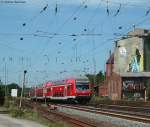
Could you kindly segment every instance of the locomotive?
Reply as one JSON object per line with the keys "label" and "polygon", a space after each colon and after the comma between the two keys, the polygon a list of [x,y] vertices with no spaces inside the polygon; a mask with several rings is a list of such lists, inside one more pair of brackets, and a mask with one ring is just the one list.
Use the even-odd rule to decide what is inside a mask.
{"label": "locomotive", "polygon": [[83,77],[85,78],[69,78],[64,80],[54,81],[47,82],[41,87],[35,87],[31,89],[29,93],[29,97],[32,99],[40,99],[45,100],[43,99],[50,100],[62,100],[80,103],[81,102],[88,102],[91,98],[92,93],[91,88],[88,78]]}

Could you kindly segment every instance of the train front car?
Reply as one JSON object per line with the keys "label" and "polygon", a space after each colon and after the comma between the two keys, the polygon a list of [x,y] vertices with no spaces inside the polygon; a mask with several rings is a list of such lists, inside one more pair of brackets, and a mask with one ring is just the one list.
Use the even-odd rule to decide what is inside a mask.
{"label": "train front car", "polygon": [[84,103],[89,101],[91,99],[92,93],[92,92],[89,81],[87,78],[77,78],[75,81],[76,92],[76,96],[75,100],[76,100],[80,103]]}

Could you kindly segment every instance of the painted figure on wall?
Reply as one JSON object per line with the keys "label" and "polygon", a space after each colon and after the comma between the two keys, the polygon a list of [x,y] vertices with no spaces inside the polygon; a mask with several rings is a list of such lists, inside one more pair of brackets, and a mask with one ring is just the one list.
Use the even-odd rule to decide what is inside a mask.
{"label": "painted figure on wall", "polygon": [[144,68],[144,59],[143,46],[143,42],[142,38],[134,37],[130,38],[124,39],[118,41],[116,44],[116,46],[114,56],[114,71],[118,73],[127,72],[143,72]]}
{"label": "painted figure on wall", "polygon": [[139,49],[136,48],[136,53],[137,63],[140,64],[140,60],[141,56]]}
{"label": "painted figure on wall", "polygon": [[138,48],[136,48],[135,52],[135,56],[134,54],[129,65],[129,72],[140,72],[141,70],[141,63],[142,65],[141,61],[141,57],[142,55],[141,56],[140,52]]}

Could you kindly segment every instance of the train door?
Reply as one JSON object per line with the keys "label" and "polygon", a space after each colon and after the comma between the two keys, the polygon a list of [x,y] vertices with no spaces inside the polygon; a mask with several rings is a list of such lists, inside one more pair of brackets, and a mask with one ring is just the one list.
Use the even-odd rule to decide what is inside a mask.
{"label": "train door", "polygon": [[72,84],[68,84],[67,87],[67,96],[72,96]]}
{"label": "train door", "polygon": [[43,97],[46,97],[47,95],[47,88],[43,88]]}
{"label": "train door", "polygon": [[51,87],[51,98],[53,95],[53,87]]}
{"label": "train door", "polygon": [[67,95],[67,86],[65,84],[64,89],[64,97],[68,96]]}

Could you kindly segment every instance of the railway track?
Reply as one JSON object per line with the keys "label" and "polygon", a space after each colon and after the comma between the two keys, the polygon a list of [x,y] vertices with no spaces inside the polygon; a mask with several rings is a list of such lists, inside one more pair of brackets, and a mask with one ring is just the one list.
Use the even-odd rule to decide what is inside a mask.
{"label": "railway track", "polygon": [[23,104],[25,107],[34,108],[36,108],[39,113],[45,118],[49,120],[49,121],[56,122],[56,120],[53,120],[55,119],[51,117],[52,115],[56,117],[58,118],[56,119],[60,119],[63,120],[72,124],[76,127],[98,127],[98,125],[95,125],[93,121],[93,123],[86,121],[85,121],[74,116],[69,115],[64,113],[58,112],[54,110],[50,110],[50,108],[48,107],[44,107],[43,109],[43,107],[40,103],[36,103],[28,101],[24,101]]}
{"label": "railway track", "polygon": [[[139,109],[138,112],[134,111],[131,112],[130,110],[128,111],[124,111],[122,106],[122,110],[120,110],[120,105],[119,107],[119,111],[116,106],[115,109],[99,108],[91,107],[91,106],[75,105],[67,105],[57,104],[57,106],[68,108],[82,111],[93,113],[98,114],[102,114],[104,115],[116,117],[130,120],[137,121],[145,123],[150,123],[150,115],[146,114],[142,112],[139,112]],[[130,107],[125,106],[126,110]],[[137,110],[139,108],[134,107],[133,108]],[[143,111],[147,110],[150,111],[150,109],[148,108]],[[141,107],[140,108],[141,110]]]}
{"label": "railway track", "polygon": [[141,107],[133,106],[128,106],[114,105],[106,105],[102,104],[102,105],[97,106],[97,108],[111,109],[123,110],[128,111],[140,112],[148,114],[146,113],[149,113],[150,115],[150,106],[148,107],[149,106],[145,107],[146,106],[143,107],[139,106]]}
{"label": "railway track", "polygon": [[[109,116],[126,119],[129,120],[141,122],[150,124],[150,114],[149,114],[150,108],[146,107],[148,108],[125,106],[111,105],[107,105],[106,109],[104,105],[99,107],[85,106],[81,105],[63,104],[55,104],[53,103],[52,105],[58,108],[61,107],[77,110],[84,111],[84,112],[88,112],[96,114],[102,114],[108,116]],[[32,105],[30,101],[27,101],[28,105],[28,107],[33,108],[38,108],[38,109],[45,118],[49,120],[54,122],[49,115],[52,114],[56,116],[58,119],[58,117],[72,124],[73,124],[78,127],[98,127],[98,125],[86,121],[80,119],[71,115],[66,114],[61,112],[53,111],[55,110],[50,110],[51,103],[47,108],[45,107],[44,109],[41,104],[42,103],[32,103]],[[146,112],[149,112],[148,114],[144,113]]]}

